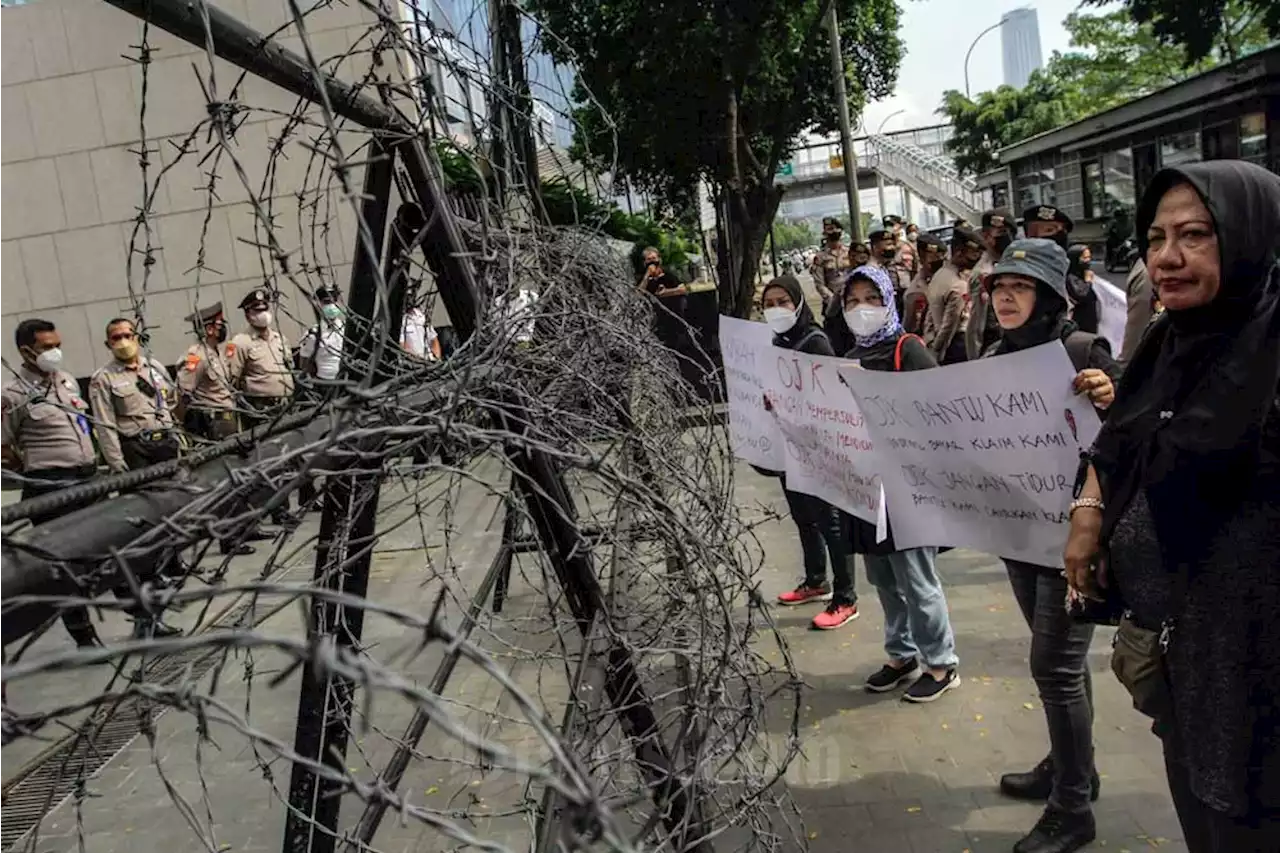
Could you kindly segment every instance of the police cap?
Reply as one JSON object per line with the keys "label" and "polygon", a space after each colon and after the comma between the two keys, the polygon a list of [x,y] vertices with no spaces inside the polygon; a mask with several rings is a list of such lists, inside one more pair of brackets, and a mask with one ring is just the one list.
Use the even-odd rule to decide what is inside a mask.
{"label": "police cap", "polygon": [[271,295],[269,291],[264,288],[256,288],[248,293],[239,304],[239,308],[244,309],[248,309],[256,304],[270,304],[271,300]]}
{"label": "police cap", "polygon": [[920,232],[916,240],[917,248],[922,253],[926,247],[930,247],[936,249],[943,249],[945,245],[937,236],[928,232]]}
{"label": "police cap", "polygon": [[890,231],[883,229],[879,229],[871,232],[868,236],[868,242],[873,243],[888,239],[894,239],[892,234]]}
{"label": "police cap", "polygon": [[1051,222],[1061,222],[1069,232],[1073,229],[1073,222],[1067,214],[1055,206],[1047,205],[1037,205],[1027,208],[1022,215],[1025,225],[1034,221]]}
{"label": "police cap", "polygon": [[1014,229],[1016,225],[1012,212],[1005,208],[995,208],[982,213],[981,228],[1005,228]]}
{"label": "police cap", "polygon": [[185,318],[186,322],[203,326],[214,322],[222,318],[224,313],[222,303],[217,302],[212,305],[204,309],[197,308],[197,310]]}
{"label": "police cap", "polygon": [[983,248],[982,239],[980,235],[971,229],[966,227],[954,227],[950,242],[951,248],[959,248],[968,244],[973,248]]}

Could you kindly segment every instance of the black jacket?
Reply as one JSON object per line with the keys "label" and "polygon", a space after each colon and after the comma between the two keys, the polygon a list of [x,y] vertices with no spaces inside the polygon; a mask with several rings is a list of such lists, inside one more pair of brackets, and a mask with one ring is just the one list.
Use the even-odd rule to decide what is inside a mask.
{"label": "black jacket", "polygon": [[[898,339],[887,341],[865,348],[854,347],[846,353],[845,358],[857,359],[863,369],[879,371],[918,370],[936,367],[938,363],[929,349],[917,336],[905,334]],[[887,555],[898,550],[894,542],[891,521],[887,538],[882,542],[876,542],[875,525],[863,520],[846,514],[850,535],[851,552],[857,554]],[[901,363],[899,368],[897,359],[899,341],[901,341]]]}

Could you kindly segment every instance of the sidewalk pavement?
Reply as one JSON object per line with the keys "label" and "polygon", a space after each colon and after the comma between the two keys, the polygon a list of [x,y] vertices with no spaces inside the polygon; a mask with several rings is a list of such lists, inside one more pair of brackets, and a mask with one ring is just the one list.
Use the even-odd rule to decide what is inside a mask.
{"label": "sidewalk pavement", "polygon": [[[998,560],[970,552],[951,552],[940,559],[961,658],[962,686],[932,705],[916,706],[862,691],[862,679],[882,663],[880,608],[858,561],[862,618],[835,632],[814,632],[807,627],[818,605],[775,612],[804,681],[801,755],[786,776],[812,851],[880,853],[974,853],[1007,850],[1038,818],[1041,806],[1006,800],[996,789],[1000,773],[1032,767],[1048,751],[1044,718],[1027,666],[1029,636]],[[76,850],[82,834],[87,853],[204,848],[173,807],[174,792],[190,803],[194,815],[213,848],[244,853],[280,850],[289,769],[228,724],[215,724],[202,744],[193,714],[171,710],[157,720],[154,745],[139,737],[90,780],[80,809],[65,803],[45,819],[36,853]],[[403,485],[387,486],[379,526],[391,531],[376,547],[369,599],[425,614],[446,591],[446,619],[454,625],[498,544],[498,526],[489,524],[497,500],[485,488],[504,486],[491,461],[481,461],[470,472],[482,482],[462,489],[449,519],[438,518],[438,504],[407,502]],[[1109,632],[1098,632],[1090,662],[1095,677],[1097,754],[1102,781],[1096,852],[1185,851],[1166,788],[1158,744],[1108,670]],[[475,758],[433,724],[401,787],[414,804],[464,816],[474,836],[528,850],[530,823],[523,811],[525,776],[480,769]],[[538,564],[526,556],[517,568],[507,610],[500,619],[484,616],[475,637],[558,722],[566,693],[559,647],[570,634],[545,618],[547,591]],[[218,698],[247,717],[254,735],[292,744],[298,674],[275,683],[290,660],[278,651],[234,652],[219,674]],[[446,691],[446,707],[470,728],[535,757],[538,741],[489,674],[464,663]],[[384,766],[413,707],[382,690],[368,708],[356,697],[358,724],[348,755],[350,773],[367,782]],[[369,616],[364,637],[369,654],[419,687],[425,687],[441,657],[438,644],[419,649],[420,635],[382,617]],[[767,556],[759,587],[768,598],[798,582],[800,553],[792,525],[785,517],[756,529]],[[20,707],[47,706],[103,687],[111,676],[107,668],[47,675],[9,687],[10,700]],[[388,814],[374,846],[385,851],[455,849],[422,823]],[[776,482],[737,465],[737,499],[747,517],[786,509]],[[285,608],[257,628],[264,637],[296,640],[303,632],[297,604]],[[39,742],[21,741],[4,748],[5,780],[38,752]],[[56,626],[32,653],[54,653],[69,643]],[[300,554],[285,584],[310,580],[309,558]],[[355,823],[360,806],[349,794],[343,800],[342,825]],[[237,559],[234,580],[252,577],[260,563]],[[782,745],[788,731],[769,729],[767,737]],[[185,627],[196,615],[188,611],[175,619]],[[103,633],[117,638],[125,629],[117,624]],[[299,534],[314,534],[314,519]]]}

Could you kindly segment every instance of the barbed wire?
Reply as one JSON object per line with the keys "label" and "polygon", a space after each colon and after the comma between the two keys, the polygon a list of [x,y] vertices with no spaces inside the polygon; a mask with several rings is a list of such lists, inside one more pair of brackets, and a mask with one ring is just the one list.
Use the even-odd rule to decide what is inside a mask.
{"label": "barbed wire", "polygon": [[[478,43],[455,35],[468,24],[488,32],[488,3],[459,4],[464,21],[438,21],[410,2],[288,3],[286,19],[268,37],[297,45],[313,75],[334,74],[396,111],[408,132],[375,134],[344,119],[324,97],[282,110],[245,71],[227,72],[203,1],[204,55],[191,66],[205,115],[185,133],[151,138],[154,28],[144,23],[131,55],[139,81],[138,204],[126,269],[131,306],[143,331],[180,321],[151,307],[160,259],[170,287],[186,286],[194,312],[228,274],[211,266],[212,223],[230,204],[247,207],[253,229],[235,235],[262,275],[242,285],[269,290],[283,319],[322,332],[316,288],[345,286],[349,266],[371,256],[372,313],[346,316],[338,379],[297,372],[293,398],[277,420],[318,407],[302,438],[268,452],[245,445],[220,475],[147,486],[182,497],[157,525],[138,524],[124,547],[66,558],[59,520],[9,532],[4,553],[57,563],[79,578],[79,593],[5,595],[5,616],[41,605],[53,613],[41,629],[5,649],[3,731],[9,759],[30,757],[5,785],[5,844],[16,850],[102,849],[124,824],[139,849],[274,849],[285,821],[331,832],[290,790],[289,771],[302,766],[335,791],[343,816],[337,840],[348,850],[435,849],[772,849],[804,843],[783,777],[799,746],[800,678],[755,586],[762,553],[752,531],[769,513],[734,503],[732,459],[722,427],[688,427],[688,412],[709,407],[695,382],[705,353],[667,349],[653,333],[660,310],[639,292],[624,254],[591,228],[546,225],[534,205],[510,203],[539,179],[519,153],[492,162],[500,122],[535,124],[551,110],[560,129],[572,122],[563,74],[513,92]],[[402,141],[447,139],[461,126],[469,137],[454,144],[486,186],[504,185],[510,194],[472,193],[424,217],[459,216],[479,294],[477,329],[441,361],[423,360],[401,350],[393,316],[396,289],[417,280],[426,316],[447,285],[419,245],[427,226],[403,237],[411,249],[385,272],[359,176]],[[351,696],[325,697],[324,719],[351,701],[346,757],[308,754],[296,739],[298,685],[310,677],[354,685]],[[160,189],[197,166],[205,214],[190,257],[156,239]],[[211,545],[248,539],[305,484],[324,487],[254,556],[219,555]],[[71,648],[52,626],[59,612],[89,606],[106,638],[102,648]],[[181,637],[111,637],[138,615],[181,622]],[[585,561],[597,591],[563,583],[566,562]],[[341,583],[371,560],[369,590],[353,595]],[[360,8],[362,24],[326,30],[323,18]],[[316,530],[323,501],[340,524]],[[636,730],[636,707],[652,712],[652,728]],[[573,532],[569,544],[549,541],[553,525]],[[462,101],[438,90],[446,77],[460,87]],[[411,202],[413,184],[397,174],[398,194]],[[370,535],[352,520],[376,512]],[[543,462],[555,472],[549,480],[529,474]],[[364,634],[343,637],[358,612]],[[173,364],[180,352],[149,353]],[[357,242],[354,258],[334,254]],[[86,594],[112,586],[114,598]]]}

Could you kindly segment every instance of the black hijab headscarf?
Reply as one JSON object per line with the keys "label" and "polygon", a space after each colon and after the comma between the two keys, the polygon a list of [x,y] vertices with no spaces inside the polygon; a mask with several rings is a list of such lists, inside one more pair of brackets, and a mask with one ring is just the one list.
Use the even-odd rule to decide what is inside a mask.
{"label": "black hijab headscarf", "polygon": [[1280,373],[1280,270],[1277,266],[1277,245],[1280,241],[1280,177],[1244,161],[1220,160],[1161,170],[1153,179],[1138,208],[1136,220],[1139,247],[1145,259],[1148,247],[1147,234],[1163,194],[1183,182],[1194,188],[1213,217],[1220,253],[1220,290],[1210,304],[1183,311],[1166,310],[1146,334],[1124,374],[1108,418],[1095,443],[1094,464],[1102,480],[1107,504],[1103,532],[1106,537],[1138,488],[1145,488],[1166,567],[1195,563],[1243,500],[1255,494],[1259,470],[1268,470],[1268,481],[1280,474],[1270,458],[1276,449],[1262,447],[1263,424],[1274,409]]}
{"label": "black hijab headscarf", "polygon": [[817,328],[817,323],[808,304],[798,279],[792,275],[783,275],[768,282],[762,291],[762,297],[770,288],[781,287],[788,295],[793,303],[799,309],[795,325],[785,333],[775,334],[773,344],[792,350],[812,329]]}
{"label": "black hijab headscarf", "polygon": [[1087,300],[1092,290],[1092,285],[1086,279],[1086,267],[1081,259],[1087,247],[1083,244],[1073,244],[1067,250],[1069,262],[1068,274],[1066,282],[1071,299],[1078,303]]}

